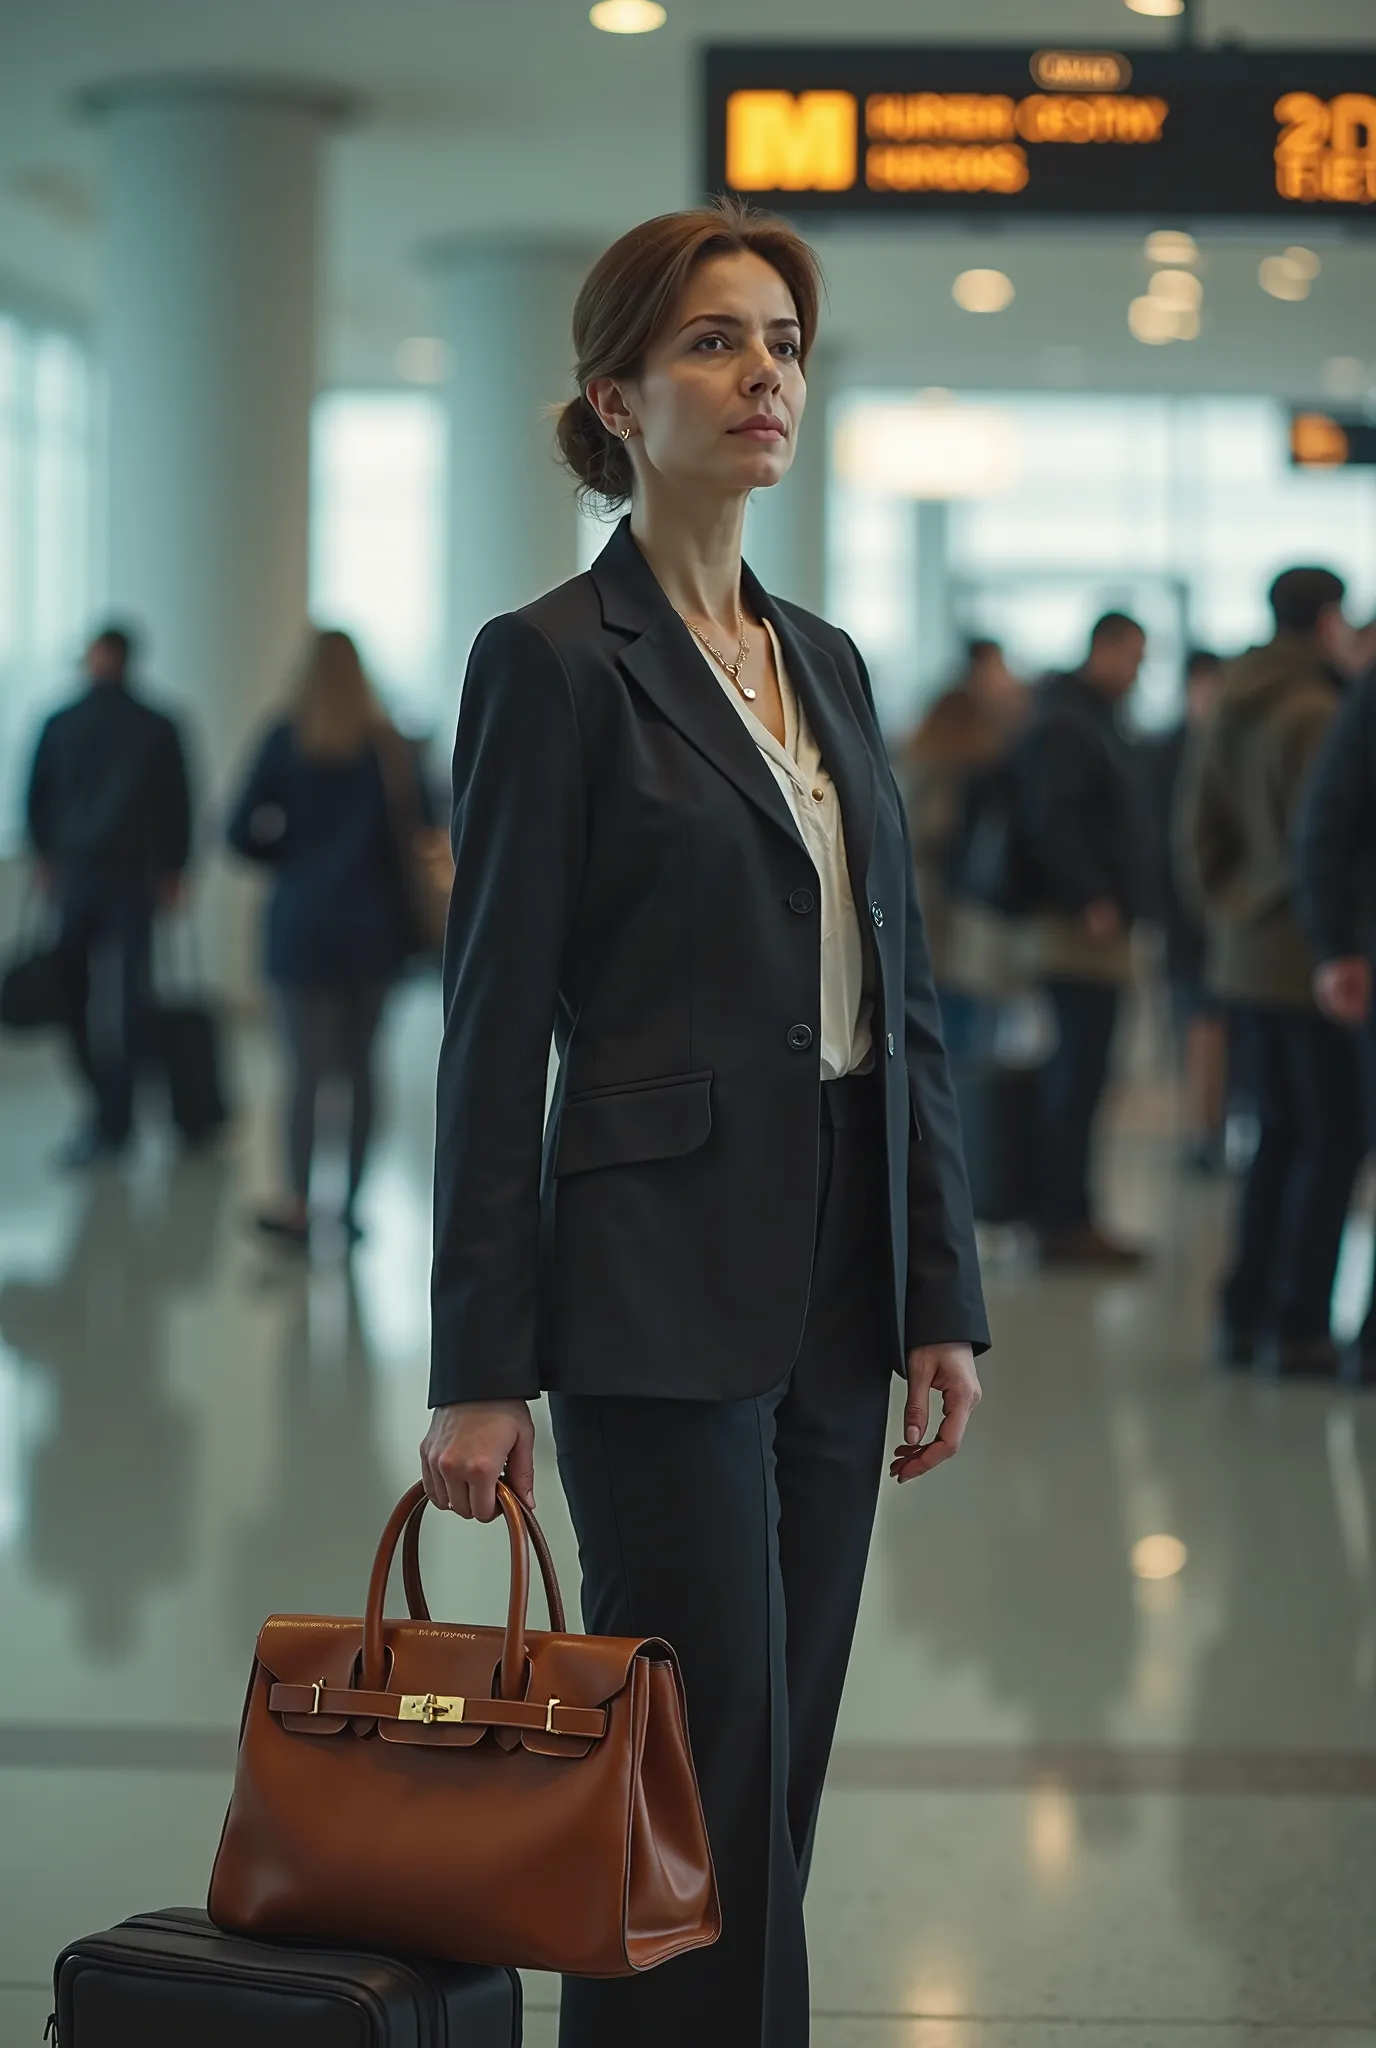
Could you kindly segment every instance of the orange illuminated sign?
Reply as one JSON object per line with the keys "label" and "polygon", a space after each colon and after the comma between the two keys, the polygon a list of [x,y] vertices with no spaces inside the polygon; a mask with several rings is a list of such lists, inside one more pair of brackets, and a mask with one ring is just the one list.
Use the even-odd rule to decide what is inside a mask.
{"label": "orange illuminated sign", "polygon": [[1034,54],[1030,67],[1033,80],[1043,88],[1057,90],[1124,90],[1132,81],[1132,65],[1126,57],[1117,53],[1058,50],[1044,50]]}
{"label": "orange illuminated sign", "polygon": [[857,104],[852,94],[841,91],[814,91],[796,95],[781,91],[742,91],[731,94],[726,111],[726,163],[728,183],[736,190],[841,191],[855,184],[857,165]]}
{"label": "orange illuminated sign", "polygon": [[1103,50],[860,46],[738,47],[707,51],[708,189],[789,196],[792,211],[883,214],[942,210],[1037,215],[1123,215],[1180,226],[1211,217],[1376,216],[1376,47],[1363,52],[1232,49],[1139,49],[1129,58]]}
{"label": "orange illuminated sign", "polygon": [[1342,93],[1326,101],[1308,92],[1291,92],[1279,98],[1273,111],[1282,128],[1275,147],[1276,188],[1282,198],[1310,205],[1320,202],[1362,206],[1376,202],[1376,94]]}

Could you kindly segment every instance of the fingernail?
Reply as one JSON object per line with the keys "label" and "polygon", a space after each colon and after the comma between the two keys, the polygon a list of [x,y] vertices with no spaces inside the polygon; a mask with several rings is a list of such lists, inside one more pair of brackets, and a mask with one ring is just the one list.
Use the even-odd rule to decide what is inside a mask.
{"label": "fingernail", "polygon": [[917,1426],[909,1424],[905,1431],[905,1441],[908,1446],[915,1447],[920,1444],[922,1432]]}

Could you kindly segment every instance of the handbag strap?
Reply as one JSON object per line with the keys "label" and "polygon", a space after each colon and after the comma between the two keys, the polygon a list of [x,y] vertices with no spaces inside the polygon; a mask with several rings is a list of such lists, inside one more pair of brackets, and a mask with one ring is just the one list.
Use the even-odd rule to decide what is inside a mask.
{"label": "handbag strap", "polygon": [[[419,1547],[420,1526],[429,1501],[423,1496],[408,1518],[403,1535],[403,1579],[409,1615],[412,1619],[427,1622],[432,1619],[423,1586]],[[522,1504],[522,1511],[540,1569],[545,1593],[551,1633],[566,1633],[566,1618],[555,1566],[548,1541],[533,1512]]]}
{"label": "handbag strap", "polygon": [[[500,1697],[510,1702],[523,1699],[527,1683],[528,1664],[525,1640],[529,1590],[529,1513],[504,1481],[498,1481],[496,1492],[507,1525],[510,1548],[510,1589],[500,1677]],[[362,1690],[382,1693],[385,1670],[384,1612],[387,1586],[396,1549],[409,1520],[426,1498],[422,1484],[417,1481],[395,1506],[380,1540],[369,1582],[363,1632]]]}
{"label": "handbag strap", "polygon": [[544,1704],[530,1701],[429,1694],[406,1695],[370,1689],[274,1683],[269,1692],[269,1708],[272,1712],[306,1717],[339,1716],[450,1726],[458,1724],[512,1728],[599,1740],[606,1733],[607,1710],[566,1706],[555,1698]]}

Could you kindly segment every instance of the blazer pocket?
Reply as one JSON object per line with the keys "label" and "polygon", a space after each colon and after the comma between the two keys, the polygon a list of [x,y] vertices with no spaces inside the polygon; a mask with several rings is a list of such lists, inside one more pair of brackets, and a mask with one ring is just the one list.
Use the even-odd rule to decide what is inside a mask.
{"label": "blazer pocket", "polygon": [[556,1177],[607,1167],[686,1155],[703,1145],[711,1129],[711,1069],[693,1073],[597,1090],[567,1098],[561,1112],[554,1167]]}

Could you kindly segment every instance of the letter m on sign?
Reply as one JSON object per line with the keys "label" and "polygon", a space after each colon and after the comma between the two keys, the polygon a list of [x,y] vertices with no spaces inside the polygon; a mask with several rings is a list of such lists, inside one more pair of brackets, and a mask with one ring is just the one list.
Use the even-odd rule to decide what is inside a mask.
{"label": "letter m on sign", "polygon": [[808,91],[798,95],[778,90],[737,90],[728,96],[726,111],[726,183],[736,191],[842,191],[854,186],[857,169],[857,101],[845,91]]}

